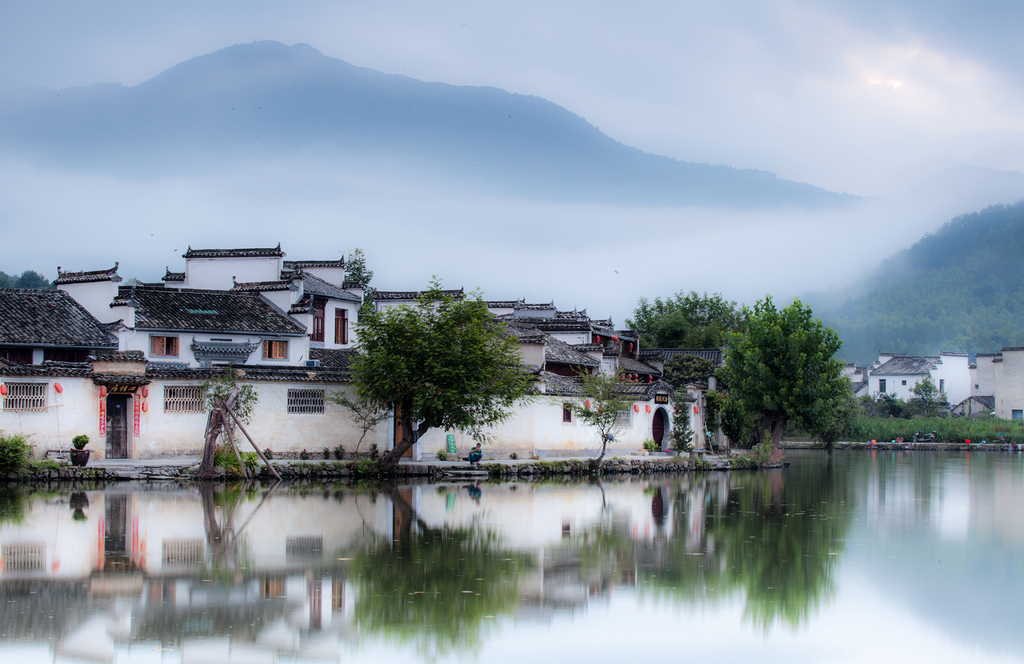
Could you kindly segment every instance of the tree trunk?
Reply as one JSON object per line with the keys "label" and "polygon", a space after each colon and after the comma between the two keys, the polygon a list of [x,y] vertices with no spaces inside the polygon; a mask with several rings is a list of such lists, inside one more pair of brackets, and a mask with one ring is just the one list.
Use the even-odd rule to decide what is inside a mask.
{"label": "tree trunk", "polygon": [[421,422],[418,427],[414,428],[411,415],[412,409],[412,402],[403,402],[398,410],[398,416],[401,422],[402,434],[402,439],[383,455],[381,460],[383,469],[392,468],[398,465],[401,458],[415,443],[423,435],[432,427],[425,422]]}

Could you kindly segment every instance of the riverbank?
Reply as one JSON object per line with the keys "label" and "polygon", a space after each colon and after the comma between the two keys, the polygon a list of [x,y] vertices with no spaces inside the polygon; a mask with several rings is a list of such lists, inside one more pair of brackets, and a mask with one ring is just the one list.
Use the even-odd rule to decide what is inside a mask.
{"label": "riverbank", "polygon": [[[842,450],[858,450],[862,451],[881,450],[954,451],[979,451],[1002,452],[1014,452],[1009,444],[991,444],[935,443],[917,443],[909,442],[897,443],[880,441],[875,443],[867,442],[836,442],[833,449]],[[784,449],[796,450],[801,449],[815,449],[822,450],[826,449],[825,443],[802,441],[783,441],[780,446]]]}
{"label": "riverbank", "polygon": [[[484,461],[479,467],[460,461],[411,461],[403,459],[390,476],[402,478],[416,477],[442,479],[508,479],[558,476],[671,474],[698,471],[725,471],[741,467],[746,454],[729,457],[708,455],[694,458],[674,456],[652,456],[604,459],[595,469],[593,459],[585,457],[548,460],[504,460]],[[121,481],[164,481],[193,482],[196,463],[194,458],[166,458],[145,460],[106,460],[81,468],[57,462],[38,462],[20,472],[0,476],[0,481],[11,483],[32,483],[62,481],[114,482]],[[356,461],[303,461],[295,460],[273,461],[272,465],[283,479],[341,479],[378,478],[382,476],[379,462],[364,459]],[[218,481],[237,481],[239,477],[223,468]],[[261,467],[259,478],[264,479],[271,475]],[[781,467],[785,462],[778,462],[771,467]]]}

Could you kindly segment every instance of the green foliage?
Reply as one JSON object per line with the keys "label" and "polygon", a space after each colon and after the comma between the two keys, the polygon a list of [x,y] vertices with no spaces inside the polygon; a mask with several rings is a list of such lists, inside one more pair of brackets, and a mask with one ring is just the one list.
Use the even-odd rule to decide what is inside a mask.
{"label": "green foliage", "polygon": [[20,523],[24,520],[28,505],[30,501],[30,493],[23,488],[15,485],[7,484],[0,484],[0,524],[5,523],[15,524]]}
{"label": "green foliage", "polygon": [[201,385],[206,395],[206,409],[212,411],[216,406],[217,401],[226,402],[235,387],[239,390],[232,412],[245,424],[249,423],[255,406],[258,401],[258,394],[255,387],[250,384],[238,385],[237,380],[237,370],[232,366],[227,366],[219,377],[205,381]]}
{"label": "green foliage", "polygon": [[349,255],[346,260],[345,267],[345,277],[347,281],[354,281],[359,282],[365,285],[369,285],[373,278],[374,272],[368,269],[363,251],[356,247]]}
{"label": "green foliage", "polygon": [[335,446],[333,452],[334,452],[334,456],[336,460],[343,460],[345,453],[345,449],[343,445],[339,444],[340,445]]}
{"label": "green foliage", "polygon": [[835,332],[812,317],[811,309],[797,300],[779,312],[770,297],[766,297],[751,309],[744,309],[747,327],[744,334],[729,333],[724,374],[730,389],[730,398],[740,401],[745,411],[756,414],[761,419],[755,432],[756,442],[760,442],[762,431],[769,430],[774,444],[778,444],[787,420],[795,420],[818,432],[829,427],[838,402],[847,388],[841,376],[842,365],[834,356],[841,344]]}
{"label": "green foliage", "polygon": [[299,454],[299,459],[302,460],[309,460],[311,457],[310,453],[304,448],[303,448]]}
{"label": "green foliage", "polygon": [[245,467],[250,474],[253,475],[257,473],[260,467],[261,461],[255,452],[246,452],[241,453],[242,461]]}
{"label": "green foliage", "polygon": [[326,398],[331,401],[344,407],[349,413],[349,419],[359,428],[361,433],[354,451],[358,453],[362,442],[368,433],[391,416],[391,410],[380,402],[371,400],[363,396],[356,390],[350,389],[327,393]]}
{"label": "green foliage", "polygon": [[937,386],[926,376],[923,380],[917,383],[912,389],[913,395],[910,399],[908,405],[915,416],[922,417],[936,417],[941,409],[948,408],[948,399],[944,393],[940,392]]}
{"label": "green foliage", "polygon": [[883,262],[871,276],[856,288],[868,294],[852,297],[822,316],[826,323],[835,328],[843,340],[845,359],[868,363],[877,358],[878,349],[915,355],[938,355],[939,351],[975,352],[1024,345],[1024,300],[1021,296],[1024,280],[1024,202],[1008,206],[997,205],[978,212],[956,217],[935,233],[927,235],[910,248]]}
{"label": "green foliage", "polygon": [[[862,412],[861,405],[848,386],[836,403],[831,420],[829,425],[815,432],[818,440],[825,443],[830,449],[834,443],[851,436],[855,422]],[[848,377],[844,382],[849,383]]]}
{"label": "green foliage", "polygon": [[89,437],[84,434],[79,434],[72,438],[71,442],[73,447],[77,450],[82,450],[88,445],[89,441]]}
{"label": "green foliage", "polygon": [[649,439],[644,441],[642,445],[643,449],[649,452],[655,452],[660,451],[660,446],[653,439]]}
{"label": "green foliage", "polygon": [[681,406],[677,405],[674,410],[672,430],[670,434],[671,444],[672,449],[678,453],[689,452],[693,450],[693,433],[690,423],[690,418],[687,405]]}
{"label": "green foliage", "polygon": [[263,452],[264,457],[268,460],[270,460],[274,458],[274,453],[271,448],[267,447]]}
{"label": "green foliage", "polygon": [[581,386],[580,395],[576,398],[577,406],[574,410],[583,423],[596,429],[601,443],[601,451],[597,461],[603,459],[608,442],[621,431],[623,423],[619,413],[628,412],[633,400],[631,395],[624,393],[622,379],[623,373],[620,368],[614,375],[596,374],[580,374]]}
{"label": "green foliage", "polygon": [[767,436],[763,436],[764,442],[754,445],[750,453],[740,454],[734,456],[729,459],[729,464],[731,469],[762,469],[771,467],[781,462],[785,455],[784,451],[780,450],[773,452]]}
{"label": "green foliage", "polygon": [[31,450],[26,436],[18,434],[7,434],[0,430],[0,474],[9,474],[17,472],[23,468],[29,462]]}
{"label": "green foliage", "polygon": [[436,456],[439,461],[446,461],[448,457],[448,453],[446,449],[441,449],[437,451]]}
{"label": "green foliage", "polygon": [[353,380],[359,395],[382,409],[397,407],[402,423],[402,442],[385,456],[389,463],[396,463],[399,456],[413,443],[416,431],[421,435],[431,428],[467,431],[477,440],[483,439],[482,428],[500,423],[510,417],[512,406],[531,395],[531,378],[522,368],[516,339],[507,333],[503,324],[492,317],[480,295],[457,299],[442,292],[440,283],[435,280],[415,307],[401,306],[367,314],[359,322],[360,356],[353,362]]}
{"label": "green foliage", "polygon": [[705,459],[700,457],[693,460],[693,470],[700,471],[704,472],[713,470],[713,465]]}
{"label": "green foliage", "polygon": [[53,284],[49,281],[41,274],[32,270],[24,270],[20,276],[8,275],[0,270],[0,288],[35,289],[45,289],[54,288]]}
{"label": "green foliage", "polygon": [[650,303],[645,297],[640,299],[631,319],[627,319],[626,325],[640,333],[640,342],[643,347],[670,348],[717,348],[721,346],[726,332],[737,332],[742,330],[743,318],[736,303],[725,300],[721,294],[701,295],[694,291],[687,294],[680,291],[672,297],[664,299],[656,298]]}
{"label": "green foliage", "polygon": [[716,367],[710,360],[694,355],[677,355],[665,361],[663,379],[678,390],[689,384],[706,385],[708,377],[714,375]]}
{"label": "green foliage", "polygon": [[969,438],[974,444],[983,441],[994,443],[1002,433],[1006,441],[1024,444],[1024,422],[991,418],[981,419],[962,417],[900,419],[860,416],[856,418],[851,427],[850,441],[859,442],[874,440],[881,442],[889,442],[901,437],[909,444],[915,432],[926,433],[936,431],[936,442],[963,444]]}

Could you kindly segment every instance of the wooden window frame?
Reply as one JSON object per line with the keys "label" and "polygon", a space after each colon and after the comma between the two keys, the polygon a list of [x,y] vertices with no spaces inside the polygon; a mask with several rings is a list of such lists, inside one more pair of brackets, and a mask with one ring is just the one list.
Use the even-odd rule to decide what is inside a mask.
{"label": "wooden window frame", "polygon": [[573,420],[572,415],[572,404],[563,404],[562,413],[562,423],[572,423]]}
{"label": "wooden window frame", "polygon": [[344,345],[348,344],[348,310],[340,307],[335,310],[335,344]]}
{"label": "wooden window frame", "polygon": [[278,360],[287,360],[288,352],[288,344],[287,340],[268,339],[263,341],[263,359]]}
{"label": "wooden window frame", "polygon": [[320,298],[314,298],[312,302],[313,312],[312,329],[310,335],[310,340],[316,342],[325,342],[325,325],[326,301]]}
{"label": "wooden window frame", "polygon": [[150,337],[150,357],[178,357],[180,352],[179,337],[177,336],[155,335]]}

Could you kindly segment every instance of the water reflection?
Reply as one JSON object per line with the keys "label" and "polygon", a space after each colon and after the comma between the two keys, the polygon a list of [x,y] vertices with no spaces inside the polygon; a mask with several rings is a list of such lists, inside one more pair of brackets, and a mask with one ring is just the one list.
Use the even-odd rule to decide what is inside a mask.
{"label": "water reflection", "polygon": [[[585,482],[302,486],[113,486],[105,489],[43,492],[0,487],[0,658],[30,661],[266,661],[372,659],[408,652],[415,659],[507,659],[508,650],[490,651],[514,635],[570,623],[564,638],[582,648],[602,635],[600,614],[621,623],[637,611],[696,611],[690,622],[776,641],[783,634],[813,643],[821,614],[852,611],[852,588],[874,587],[888,601],[904,603],[915,618],[944,627],[985,617],[959,638],[976,646],[982,635],[1007,653],[1024,650],[1009,619],[992,618],[991,608],[1018,616],[1020,595],[1004,592],[1022,579],[1024,463],[903,454],[896,456],[793,455],[793,467],[779,471],[698,474],[672,478]],[[668,647],[672,633],[643,635],[646,648]]]}

